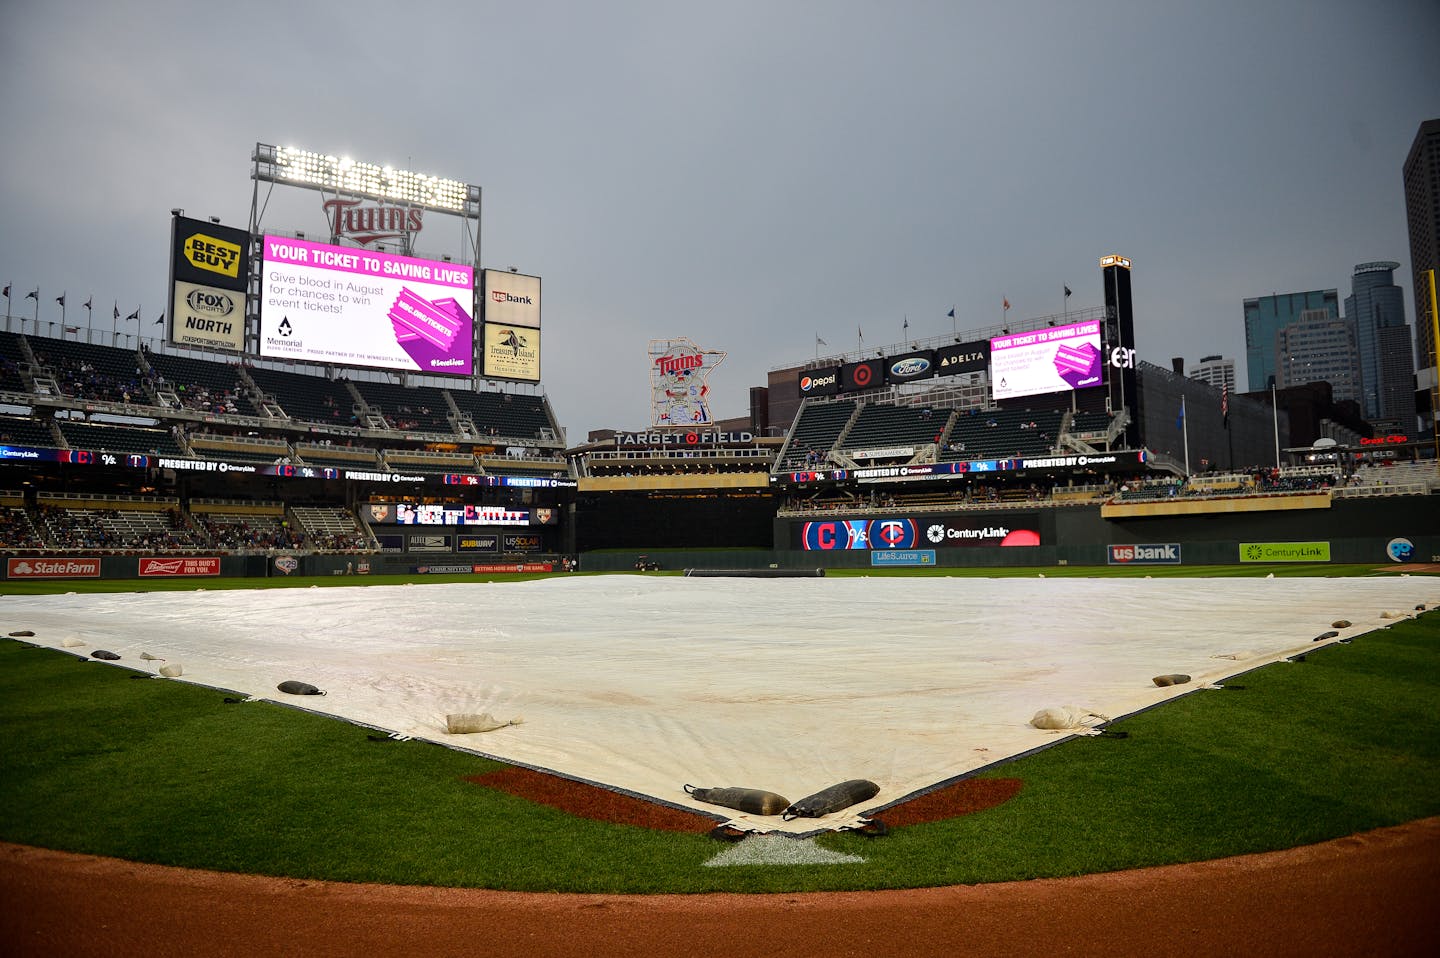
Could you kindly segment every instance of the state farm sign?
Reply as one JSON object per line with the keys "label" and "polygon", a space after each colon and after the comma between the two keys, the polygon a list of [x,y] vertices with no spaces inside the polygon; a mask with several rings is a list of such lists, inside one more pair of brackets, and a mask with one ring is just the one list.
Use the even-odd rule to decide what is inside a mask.
{"label": "state farm sign", "polygon": [[179,558],[140,558],[138,573],[143,577],[184,576],[218,576],[220,572],[220,559],[215,557],[183,557]]}
{"label": "state farm sign", "polygon": [[59,559],[37,558],[13,558],[7,560],[7,579],[100,577],[100,558],[73,558]]}

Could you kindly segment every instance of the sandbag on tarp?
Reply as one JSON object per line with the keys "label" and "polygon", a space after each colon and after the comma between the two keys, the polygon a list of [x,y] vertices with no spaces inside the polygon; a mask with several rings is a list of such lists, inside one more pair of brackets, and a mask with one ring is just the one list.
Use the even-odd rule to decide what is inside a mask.
{"label": "sandbag on tarp", "polygon": [[1189,683],[1191,680],[1191,675],[1180,673],[1172,673],[1152,677],[1152,682],[1158,687],[1167,687]]}
{"label": "sandbag on tarp", "polygon": [[487,711],[482,713],[452,713],[446,715],[446,731],[450,734],[464,734],[485,732],[523,723],[523,718],[516,718],[505,721],[497,719]]}
{"label": "sandbag on tarp", "polygon": [[178,663],[170,663],[160,667],[158,674],[163,677],[173,678],[180,677],[183,673],[182,664]]}
{"label": "sandbag on tarp", "polygon": [[788,799],[769,791],[739,787],[699,788],[686,783],[683,790],[698,801],[730,808],[750,814],[768,816],[780,814],[791,804]]}
{"label": "sandbag on tarp", "polygon": [[91,653],[92,658],[111,661],[121,659],[120,655],[111,651],[102,649],[97,649]]}
{"label": "sandbag on tarp", "polygon": [[277,687],[279,691],[295,695],[325,695],[326,693],[315,686],[307,683],[294,680],[287,680],[280,683]]}
{"label": "sandbag on tarp", "polygon": [[1029,724],[1036,728],[1044,730],[1062,730],[1088,728],[1090,719],[1097,719],[1103,722],[1109,722],[1109,717],[1091,710],[1071,705],[1056,707],[1050,707],[1039,710],[1032,717]]}
{"label": "sandbag on tarp", "polygon": [[11,637],[31,637],[35,636],[35,632],[30,630],[20,630],[7,633]]}
{"label": "sandbag on tarp", "polygon": [[879,786],[875,782],[863,779],[856,779],[838,783],[791,804],[784,812],[782,816],[786,820],[803,817],[808,818],[820,817],[838,811],[874,797],[879,791]]}

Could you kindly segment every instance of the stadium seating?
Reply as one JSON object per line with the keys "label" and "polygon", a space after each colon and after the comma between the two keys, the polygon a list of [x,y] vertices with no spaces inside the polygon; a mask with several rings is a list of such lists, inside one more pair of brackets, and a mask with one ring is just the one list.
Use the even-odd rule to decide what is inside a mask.
{"label": "stadium seating", "polygon": [[20,335],[6,331],[0,333],[0,391],[21,392],[28,392],[28,388],[23,380],[21,369],[30,362],[24,353]]}
{"label": "stadium seating", "polygon": [[836,402],[818,403],[806,402],[792,428],[783,458],[775,467],[780,471],[808,470],[823,465],[823,457],[835,444],[855,413],[857,404],[850,399]]}
{"label": "stadium seating", "polygon": [[559,435],[558,426],[552,421],[544,396],[490,391],[473,392],[457,389],[448,391],[460,411],[469,415],[480,438],[491,436],[501,439],[542,439]]}
{"label": "stadium seating", "polygon": [[10,417],[0,417],[0,444],[9,445],[22,445],[43,448],[60,448],[59,438],[55,433],[49,420],[40,421],[28,418]]}
{"label": "stadium seating", "polygon": [[39,365],[55,379],[64,395],[85,399],[124,403],[134,402],[148,405],[149,401],[145,394],[139,356],[133,350],[31,336],[29,343]]}
{"label": "stadium seating", "polygon": [[1103,434],[1109,429],[1111,417],[1105,413],[1078,411],[1073,413],[1069,429],[1071,433],[1085,435]]}
{"label": "stadium seating", "polygon": [[0,549],[13,550],[32,550],[44,548],[45,544],[24,505],[24,495],[22,491],[14,490],[0,491]]}
{"label": "stadium seating", "polygon": [[854,423],[844,437],[843,446],[851,450],[869,447],[908,446],[938,442],[945,428],[950,410],[935,411],[928,407],[895,406],[871,402],[864,405]]}
{"label": "stadium seating", "polygon": [[959,414],[951,429],[943,458],[949,460],[969,460],[1037,456],[1045,455],[1053,451],[1057,443],[1063,414],[1055,411],[1005,410],[977,410],[973,409]]}
{"label": "stadium seating", "polygon": [[147,352],[143,355],[153,373],[153,382],[156,388],[172,392],[183,407],[208,412],[248,415],[260,414],[249,401],[246,384],[241,380],[238,366],[176,355]]}
{"label": "stadium seating", "polygon": [[350,426],[359,424],[356,398],[351,394],[346,380],[331,380],[316,376],[247,366],[246,373],[266,397],[272,398],[292,419],[325,424]]}
{"label": "stadium seating", "polygon": [[291,513],[304,537],[301,544],[318,551],[356,551],[376,548],[374,543],[366,534],[351,514],[344,507],[308,506],[291,506]]}
{"label": "stadium seating", "polygon": [[155,428],[140,428],[111,425],[103,425],[72,420],[55,420],[70,448],[125,454],[135,453],[173,457],[185,457],[184,453],[167,430]]}
{"label": "stadium seating", "polygon": [[197,527],[203,530],[211,545],[234,552],[288,550],[298,547],[298,537],[289,529],[282,504],[277,502],[257,502],[244,505],[198,501],[191,504],[191,514]]}
{"label": "stadium seating", "polygon": [[418,431],[444,433],[454,432],[450,421],[450,406],[443,391],[437,388],[421,386],[404,386],[389,383],[357,381],[353,384],[369,407],[383,416],[392,428],[403,431]]}
{"label": "stadium seating", "polygon": [[90,498],[60,494],[41,494],[36,501],[43,538],[52,548],[109,551],[191,551],[204,547],[204,537],[191,528],[175,499],[130,497]]}

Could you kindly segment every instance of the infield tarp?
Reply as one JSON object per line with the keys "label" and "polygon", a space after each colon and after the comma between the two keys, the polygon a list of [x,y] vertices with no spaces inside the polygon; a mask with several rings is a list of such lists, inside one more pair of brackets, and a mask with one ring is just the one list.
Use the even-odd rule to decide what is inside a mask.
{"label": "infield tarp", "polygon": [[[122,654],[121,666],[157,671],[141,651],[183,663],[184,680],[287,703],[712,813],[726,811],[690,800],[682,785],[750,787],[797,799],[844,779],[869,778],[882,790],[855,813],[1054,741],[1058,736],[1027,725],[1039,708],[1075,704],[1116,718],[1302,650],[1341,617],[1354,623],[1339,639],[1393,624],[1383,613],[1410,615],[1415,605],[1440,601],[1440,579],[1422,577],[1265,579],[901,578],[745,579],[603,576],[507,583],[3,597],[4,631],[34,629],[33,642],[60,648],[68,637],[83,640],[73,653],[104,647]],[[446,735],[445,714],[488,711],[501,721],[523,716],[524,724],[480,734]],[[805,832],[854,820],[851,813],[820,820],[736,819],[742,826]],[[315,684],[328,696],[288,697],[275,688],[287,678]],[[1189,685],[1157,689],[1151,677],[1179,671],[1195,677]]]}

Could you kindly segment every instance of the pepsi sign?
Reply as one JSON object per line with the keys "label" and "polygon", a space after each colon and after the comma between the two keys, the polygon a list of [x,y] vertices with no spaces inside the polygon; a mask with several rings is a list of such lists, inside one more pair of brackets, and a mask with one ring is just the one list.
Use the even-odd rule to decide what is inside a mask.
{"label": "pepsi sign", "polygon": [[840,371],[839,367],[827,367],[802,373],[798,381],[799,393],[801,397],[816,395],[833,395],[838,393],[839,389]]}

